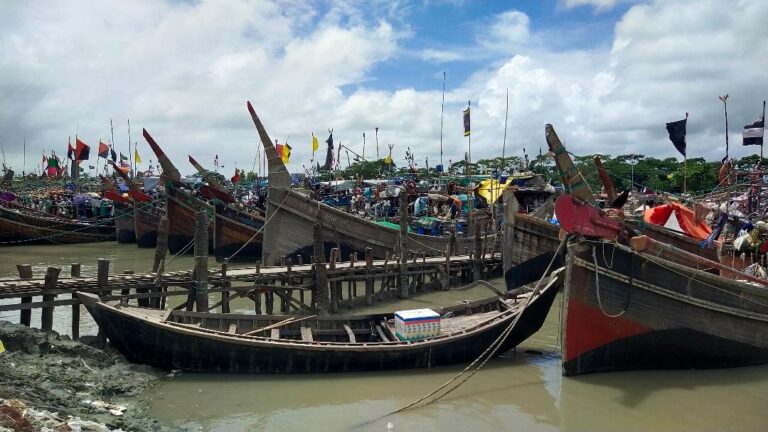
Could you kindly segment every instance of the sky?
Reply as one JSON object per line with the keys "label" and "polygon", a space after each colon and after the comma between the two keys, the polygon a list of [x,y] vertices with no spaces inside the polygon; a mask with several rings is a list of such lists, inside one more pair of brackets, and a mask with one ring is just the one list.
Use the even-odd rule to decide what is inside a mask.
{"label": "sky", "polygon": [[[725,155],[724,107],[718,96],[728,94],[730,156],[740,157],[760,151],[758,147],[741,147],[741,129],[761,114],[768,91],[768,0],[528,0],[506,1],[454,0],[292,0],[40,1],[1,3],[0,18],[0,139],[5,164],[18,172],[40,170],[41,153],[65,155],[68,141],[76,136],[93,147],[89,164],[95,164],[98,141],[113,142],[118,151],[128,155],[130,118],[130,142],[137,142],[143,170],[153,156],[140,131],[145,127],[184,174],[194,172],[187,159],[188,153],[210,169],[217,154],[224,173],[254,169],[260,143],[245,106],[251,101],[272,138],[293,147],[288,169],[298,173],[310,165],[312,132],[320,138],[321,150],[314,158],[324,160],[324,141],[332,128],[335,142],[345,147],[341,154],[342,167],[357,152],[371,158],[384,157],[392,144],[395,163],[403,166],[406,149],[411,149],[419,166],[440,164],[457,161],[470,151],[472,159],[537,153],[545,147],[544,125],[551,122],[569,150],[577,155],[634,153],[658,157],[680,157],[668,139],[664,123],[688,117],[688,156],[719,160]],[[463,134],[462,111],[471,103],[471,145]]]}

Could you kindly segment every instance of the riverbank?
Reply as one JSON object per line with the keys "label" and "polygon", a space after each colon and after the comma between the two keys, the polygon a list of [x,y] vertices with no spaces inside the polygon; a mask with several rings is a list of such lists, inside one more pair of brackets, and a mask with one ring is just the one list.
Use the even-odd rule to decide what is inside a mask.
{"label": "riverbank", "polygon": [[[0,320],[0,340],[6,349],[0,355],[0,432],[5,427],[9,430],[40,430],[46,425],[52,430],[77,430],[78,425],[88,424],[92,428],[84,430],[168,431],[172,429],[149,417],[147,404],[139,396],[158,382],[166,373],[146,366],[130,364],[114,351],[95,348],[85,343],[77,342],[53,332],[45,332]],[[84,337],[85,342],[96,344],[96,337]],[[23,421],[29,421],[30,425],[20,421],[18,415],[27,413]],[[60,428],[50,427],[58,421]]]}

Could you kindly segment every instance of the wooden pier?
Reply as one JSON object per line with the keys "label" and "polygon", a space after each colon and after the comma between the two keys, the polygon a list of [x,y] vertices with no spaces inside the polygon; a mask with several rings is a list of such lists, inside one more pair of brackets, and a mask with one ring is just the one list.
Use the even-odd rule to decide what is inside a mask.
{"label": "wooden pier", "polygon": [[[443,290],[475,280],[478,261],[483,269],[481,275],[500,275],[501,263],[499,254],[488,253],[476,261],[472,255],[429,257],[414,253],[404,262],[397,257],[381,260],[372,260],[370,252],[360,261],[355,254],[350,261],[337,261],[338,250],[333,249],[329,263],[314,264],[293,263],[286,259],[283,266],[262,267],[258,264],[249,267],[231,268],[227,262],[222,263],[220,268],[199,273],[194,270],[137,274],[130,273],[109,274],[110,260],[98,259],[97,277],[80,277],[81,263],[72,264],[68,276],[63,276],[61,267],[48,267],[44,275],[33,275],[31,265],[17,265],[19,278],[0,278],[0,300],[7,300],[0,307],[0,312],[20,310],[20,323],[30,326],[32,309],[41,309],[41,326],[43,330],[52,330],[55,307],[68,306],[72,307],[72,334],[75,339],[79,334],[80,304],[76,292],[96,293],[106,300],[126,302],[134,299],[139,305],[164,308],[168,296],[188,296],[177,308],[206,312],[218,309],[225,314],[230,310],[230,301],[235,295],[252,299],[256,314],[274,314],[276,304],[280,313],[300,312],[317,314],[338,313],[344,308],[348,309],[360,304],[370,305],[376,302],[396,297],[404,298],[424,290]],[[221,300],[208,307],[208,293],[220,293]],[[10,303],[8,299],[18,299],[18,303]],[[33,301],[33,297],[42,297],[41,301]]]}

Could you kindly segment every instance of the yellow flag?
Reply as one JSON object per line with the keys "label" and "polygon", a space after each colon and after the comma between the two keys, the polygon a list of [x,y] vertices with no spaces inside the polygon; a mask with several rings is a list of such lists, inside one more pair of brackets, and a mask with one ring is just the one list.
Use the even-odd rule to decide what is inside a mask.
{"label": "yellow flag", "polygon": [[139,164],[142,163],[141,159],[138,153],[137,149],[134,149],[134,158],[135,164]]}
{"label": "yellow flag", "polygon": [[282,161],[284,164],[288,164],[291,153],[292,147],[287,144],[286,144],[282,146],[282,152],[281,157]]}
{"label": "yellow flag", "polygon": [[0,354],[4,352],[5,350],[5,348],[1,340],[0,341]]}
{"label": "yellow flag", "polygon": [[312,138],[312,149],[313,153],[317,151],[319,148],[319,143],[317,138],[313,133]]}
{"label": "yellow flag", "polygon": [[387,165],[392,164],[393,161],[390,155],[387,155],[384,160],[384,163]]}

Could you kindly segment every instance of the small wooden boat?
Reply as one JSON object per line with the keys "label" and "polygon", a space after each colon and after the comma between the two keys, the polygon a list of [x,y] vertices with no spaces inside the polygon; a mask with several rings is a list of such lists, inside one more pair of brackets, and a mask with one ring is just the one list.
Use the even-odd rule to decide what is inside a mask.
{"label": "small wooden boat", "polygon": [[[514,347],[537,331],[541,327],[558,291],[561,278],[553,276],[530,301],[527,308],[523,307],[530,293],[513,298],[497,297],[440,310],[440,332],[438,336],[421,340],[401,341],[395,336],[391,313],[360,316],[269,316],[166,311],[102,303],[94,294],[78,293],[80,299],[113,345],[131,362],[147,364],[165,369],[179,369],[198,372],[259,373],[310,373],[363,371],[416,368],[468,362],[478,357],[507,331],[496,354],[500,354]],[[509,330],[516,318],[518,322]]]}

